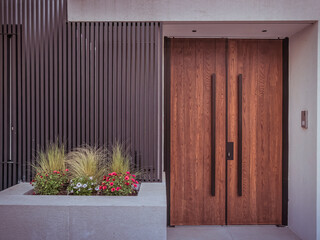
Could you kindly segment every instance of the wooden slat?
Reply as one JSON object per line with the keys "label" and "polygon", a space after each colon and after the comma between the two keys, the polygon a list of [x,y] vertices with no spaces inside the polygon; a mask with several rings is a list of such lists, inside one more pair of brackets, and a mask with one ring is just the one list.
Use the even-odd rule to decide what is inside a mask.
{"label": "wooden slat", "polygon": [[[4,131],[3,118],[5,113],[4,110],[4,104],[3,106],[4,98],[4,91],[0,91],[0,158],[2,159],[0,163],[0,190],[4,189],[3,184],[3,180],[4,159],[4,155],[3,142],[5,141],[4,136]],[[0,85],[1,89],[4,89],[4,60],[5,62],[4,55],[4,41],[5,37],[4,35],[0,35]],[[0,25],[0,31],[4,33],[4,29],[3,25]]]}
{"label": "wooden slat", "polygon": [[107,122],[108,130],[108,140],[107,145],[111,145],[113,141],[113,124],[114,120],[113,115],[113,72],[113,60],[112,56],[113,50],[113,25],[112,23],[108,23],[108,45],[107,43],[108,49],[108,76],[107,80],[108,88],[108,104],[107,102],[108,110],[108,118]]}
{"label": "wooden slat", "polygon": [[76,93],[75,91],[76,97],[76,146],[80,146],[81,142],[81,125],[82,121],[81,112],[81,47],[80,43],[81,39],[81,25],[80,23],[76,23],[76,42],[75,40],[76,48],[75,46],[76,51],[75,56],[76,60],[75,58],[76,77]]}
{"label": "wooden slat", "polygon": [[95,105],[95,87],[94,89],[95,83],[95,72],[94,53],[95,39],[94,30],[95,32],[94,25],[96,23],[91,23],[90,26],[90,55],[89,59],[90,65],[90,85],[89,83],[90,91],[90,95],[89,99],[90,103],[90,108],[88,114],[89,114],[90,128],[90,133],[89,144],[93,145],[94,143],[94,136],[95,132],[94,131],[95,117],[94,113]]}
{"label": "wooden slat", "polygon": [[[23,151],[22,140],[22,116],[23,118],[22,111],[22,58],[21,47],[22,43],[21,42],[22,36],[21,25],[18,25],[17,28],[17,82],[17,127],[16,131],[17,137],[17,155],[18,181],[21,181],[23,178],[22,149]],[[1,61],[0,63],[0,72],[1,70]],[[0,128],[1,130],[1,121],[0,123]],[[0,49],[1,47],[1,41],[0,43]],[[0,57],[1,55],[1,49],[0,51]],[[0,157],[1,155],[1,149],[0,151]],[[1,131],[0,130],[0,135],[1,135]],[[1,72],[0,75],[1,77]],[[1,95],[0,98],[1,100]]]}
{"label": "wooden slat", "polygon": [[18,80],[17,61],[17,41],[18,35],[16,35],[17,33],[17,27],[18,26],[14,25],[12,31],[12,32],[16,34],[12,36],[11,41],[11,82],[11,108],[12,120],[11,125],[9,130],[11,131],[12,135],[11,151],[12,161],[13,162],[12,167],[12,185],[18,184],[17,183],[17,162],[18,164],[17,157],[17,110],[16,112],[17,106],[17,97],[18,91],[17,84]]}
{"label": "wooden slat", "polygon": [[107,92],[108,91],[104,91],[104,64],[105,59],[104,54],[104,23],[100,23],[99,26],[99,41],[98,50],[97,48],[98,56],[97,60],[98,68],[98,90],[99,94],[98,98],[99,108],[98,115],[99,113],[98,129],[97,127],[98,135],[98,145],[102,146],[104,143],[104,136],[105,130],[107,127],[104,122],[105,111],[104,107],[105,103],[104,92],[106,96]]}

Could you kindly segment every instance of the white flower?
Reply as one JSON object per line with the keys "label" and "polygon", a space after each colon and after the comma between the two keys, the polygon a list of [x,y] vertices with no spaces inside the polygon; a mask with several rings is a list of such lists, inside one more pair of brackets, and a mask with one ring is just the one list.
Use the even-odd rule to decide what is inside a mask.
{"label": "white flower", "polygon": [[99,190],[99,186],[100,185],[96,186],[95,190],[98,191]]}
{"label": "white flower", "polygon": [[71,184],[73,181],[74,180],[70,180]]}
{"label": "white flower", "polygon": [[94,185],[94,183],[91,183],[91,185]]}
{"label": "white flower", "polygon": [[79,188],[83,186],[82,185],[79,181],[77,184],[78,189]]}
{"label": "white flower", "polygon": [[77,185],[76,187],[75,185],[74,189],[78,189]]}
{"label": "white flower", "polygon": [[90,180],[94,179],[92,178],[94,177],[89,177]]}
{"label": "white flower", "polygon": [[90,191],[93,189],[91,188],[87,189]]}
{"label": "white flower", "polygon": [[73,190],[71,190],[70,193],[73,193]]}
{"label": "white flower", "polygon": [[86,188],[87,186],[87,184],[83,184],[83,186],[81,187]]}

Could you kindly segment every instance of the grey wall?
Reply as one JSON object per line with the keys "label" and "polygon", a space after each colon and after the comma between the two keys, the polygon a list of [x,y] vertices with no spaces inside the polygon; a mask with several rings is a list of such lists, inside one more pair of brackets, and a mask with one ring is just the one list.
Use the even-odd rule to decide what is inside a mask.
{"label": "grey wall", "polygon": [[69,7],[68,10],[68,19],[71,21],[160,21],[246,21],[281,20],[314,20],[320,18],[320,5],[318,0],[258,0],[227,0],[223,1],[197,0],[127,0],[68,0]]}
{"label": "grey wall", "polygon": [[[289,227],[299,235],[303,239],[307,240],[316,239],[316,211],[317,167],[317,90],[317,62],[318,26],[315,24],[290,37],[289,53],[290,51],[289,60],[290,65],[289,68],[289,203],[288,214]],[[308,110],[309,116],[309,126],[307,130],[301,128],[300,123],[300,118],[301,110]]]}

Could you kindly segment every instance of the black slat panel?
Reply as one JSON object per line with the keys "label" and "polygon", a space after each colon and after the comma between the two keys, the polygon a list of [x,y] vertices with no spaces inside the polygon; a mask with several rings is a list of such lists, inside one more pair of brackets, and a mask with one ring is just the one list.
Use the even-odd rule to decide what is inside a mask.
{"label": "black slat panel", "polygon": [[[147,173],[142,180],[151,181],[161,181],[161,76],[161,23],[78,22],[66,22],[67,8],[67,0],[40,1],[24,0],[9,1],[5,0],[0,5],[0,76],[0,117],[0,190],[22,181],[30,181],[32,177],[31,164],[35,162],[36,151],[44,148],[50,143],[58,140],[65,143],[67,150],[83,144],[102,145],[109,146],[116,141],[123,142],[132,155],[134,164]],[[14,34],[9,41],[6,33]]]}

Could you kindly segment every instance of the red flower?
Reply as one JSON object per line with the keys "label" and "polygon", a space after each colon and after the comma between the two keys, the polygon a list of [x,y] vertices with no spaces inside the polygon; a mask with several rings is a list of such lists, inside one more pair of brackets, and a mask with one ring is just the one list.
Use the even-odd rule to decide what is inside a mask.
{"label": "red flower", "polygon": [[36,195],[35,191],[34,193],[33,191],[33,195]]}
{"label": "red flower", "polygon": [[45,175],[48,177],[48,174]]}
{"label": "red flower", "polygon": [[117,187],[116,190],[118,191],[122,188],[119,187]]}
{"label": "red flower", "polygon": [[130,183],[128,182],[125,183],[126,185],[130,185]]}
{"label": "red flower", "polygon": [[111,192],[114,192],[115,190],[115,188],[113,188],[112,187]]}
{"label": "red flower", "polygon": [[103,190],[104,190],[108,187],[105,186],[103,186]]}
{"label": "red flower", "polygon": [[105,182],[102,182],[102,185],[105,185]]}
{"label": "red flower", "polygon": [[99,186],[99,190],[103,189],[102,188],[102,186]]}
{"label": "red flower", "polygon": [[60,174],[59,170],[58,172],[57,170],[57,174]]}
{"label": "red flower", "polygon": [[129,176],[127,176],[126,175],[125,180],[129,180]]}
{"label": "red flower", "polygon": [[137,176],[133,174],[132,173],[132,177],[136,178],[135,177]]}
{"label": "red flower", "polygon": [[112,182],[111,181],[110,186],[113,186],[115,184]]}
{"label": "red flower", "polygon": [[128,171],[125,173],[130,175],[130,172]]}
{"label": "red flower", "polygon": [[57,173],[57,171],[52,171],[55,173]]}
{"label": "red flower", "polygon": [[117,176],[117,173],[115,172],[113,172],[113,176]]}
{"label": "red flower", "polygon": [[133,185],[136,189],[137,185],[136,184]]}
{"label": "red flower", "polygon": [[135,179],[134,178],[130,179],[133,181],[131,182],[135,182]]}
{"label": "red flower", "polygon": [[115,179],[112,179],[112,181],[115,181]]}
{"label": "red flower", "polygon": [[32,184],[32,181],[30,181],[30,184]]}
{"label": "red flower", "polygon": [[66,172],[70,171],[68,170],[70,169],[65,169]]}
{"label": "red flower", "polygon": [[111,173],[107,174],[110,176],[113,174]]}
{"label": "red flower", "polygon": [[40,176],[41,179],[43,176]]}

